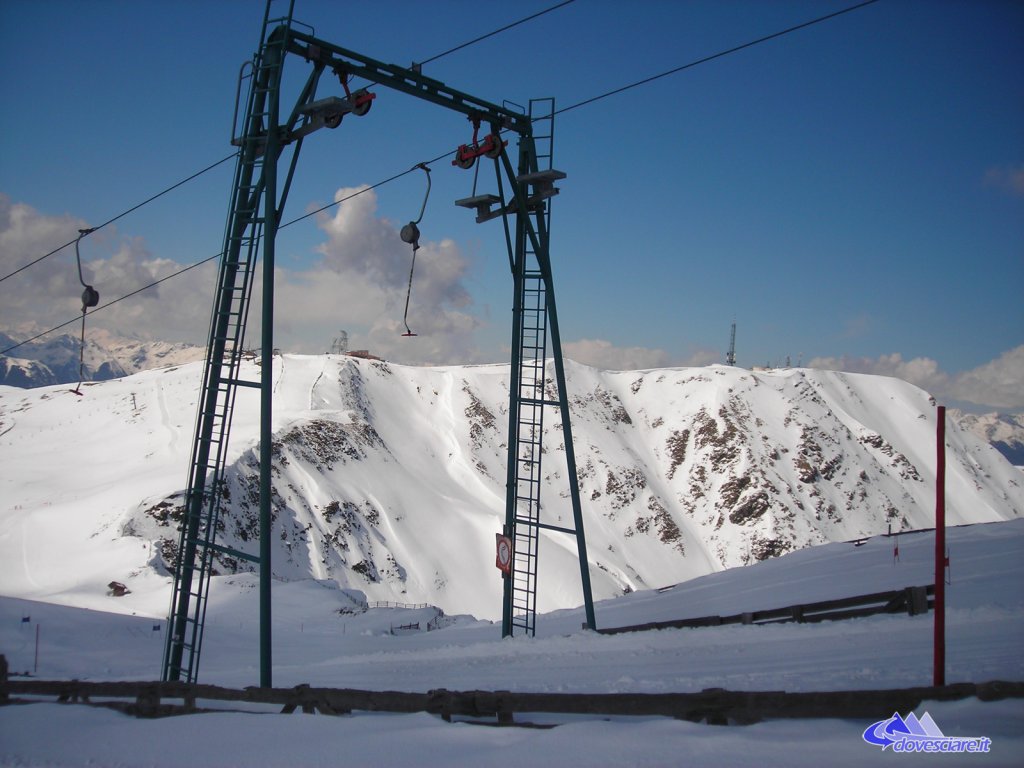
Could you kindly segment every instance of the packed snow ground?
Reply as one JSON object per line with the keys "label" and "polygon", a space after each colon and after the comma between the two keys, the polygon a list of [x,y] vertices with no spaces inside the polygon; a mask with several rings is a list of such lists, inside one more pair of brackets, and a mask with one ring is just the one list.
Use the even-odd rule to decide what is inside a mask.
{"label": "packed snow ground", "polygon": [[[750,726],[709,726],[656,718],[530,717],[533,722],[562,723],[555,729],[490,728],[443,721],[433,716],[356,713],[340,718],[228,712],[141,722],[106,710],[46,703],[0,708],[0,765],[222,766],[467,765],[521,759],[540,766],[794,765],[965,764],[1020,766],[1024,758],[1024,701],[922,703],[946,735],[991,737],[992,753],[956,758],[885,753],[861,740],[868,722],[841,720],[768,721]],[[464,616],[440,631],[390,634],[391,627],[432,618],[436,610],[373,609],[358,615],[339,614],[351,598],[331,583],[308,581],[274,585],[274,684],[422,691],[435,688],[594,692],[698,691],[712,686],[738,690],[838,690],[930,685],[933,616],[884,616],[822,624],[720,627],[604,636],[580,631],[581,611],[568,609],[539,617],[537,638],[500,639],[500,626]],[[597,605],[599,627],[761,609],[931,582],[934,552],[933,533],[901,535],[899,562],[893,562],[894,540],[880,536],[861,545],[831,544],[688,581],[668,590],[639,592]],[[947,681],[1024,680],[1024,520],[953,528],[948,533],[951,567],[947,617]],[[104,680],[157,678],[162,647],[164,607],[149,593],[108,599],[137,617],[6,598],[0,599],[0,647],[15,672],[33,670],[36,625],[40,636],[38,677]],[[240,687],[257,683],[256,590],[251,575],[216,578],[200,675],[202,681]]]}

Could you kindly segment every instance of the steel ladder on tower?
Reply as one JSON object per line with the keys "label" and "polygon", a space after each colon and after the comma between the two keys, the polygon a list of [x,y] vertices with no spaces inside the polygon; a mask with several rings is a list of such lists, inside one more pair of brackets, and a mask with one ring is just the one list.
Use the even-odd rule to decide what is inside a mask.
{"label": "steel ladder on tower", "polygon": [[263,43],[253,62],[241,136],[231,142],[240,147],[213,312],[185,501],[184,517],[179,537],[170,616],[162,672],[163,680],[196,682],[213,561],[216,552],[258,563],[259,558],[224,547],[215,543],[222,501],[226,492],[225,477],[227,446],[238,387],[260,388],[260,382],[243,381],[239,376],[255,267],[265,219],[263,204],[264,146],[270,124],[268,106],[272,91],[278,87],[286,37],[270,34],[271,28],[290,29],[293,2],[289,2],[286,16],[272,19],[268,2],[261,37]]}
{"label": "steel ladder on tower", "polygon": [[[554,382],[549,382],[554,392],[549,392],[546,365],[548,337],[548,277],[528,237],[524,244],[525,259],[519,289],[519,340],[516,430],[515,511],[513,539],[511,626],[535,634],[538,555],[541,524],[542,459],[545,408],[560,407],[563,401]],[[552,169],[554,99],[535,99],[530,101],[530,115],[535,131],[533,136],[535,165],[528,172]],[[546,259],[548,225],[550,221],[550,199],[536,202],[535,216],[543,220],[539,230]]]}
{"label": "steel ladder on tower", "polygon": [[543,278],[538,270],[525,271],[521,287],[520,348],[517,420],[517,449],[515,483],[516,512],[513,545],[512,584],[512,626],[521,628],[532,635],[535,630],[537,566],[542,476],[544,406],[557,404],[546,399],[545,378],[547,334],[546,294]]}

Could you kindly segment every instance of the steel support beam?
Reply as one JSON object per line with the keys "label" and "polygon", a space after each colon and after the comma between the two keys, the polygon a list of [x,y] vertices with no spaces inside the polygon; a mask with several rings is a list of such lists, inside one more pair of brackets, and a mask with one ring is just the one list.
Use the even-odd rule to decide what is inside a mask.
{"label": "steel support beam", "polygon": [[291,30],[288,51],[316,63],[387,87],[430,102],[470,117],[479,117],[481,121],[505,130],[510,130],[522,135],[529,135],[532,129],[531,122],[528,116],[448,87],[443,82],[424,76],[415,70],[384,63],[296,30]]}

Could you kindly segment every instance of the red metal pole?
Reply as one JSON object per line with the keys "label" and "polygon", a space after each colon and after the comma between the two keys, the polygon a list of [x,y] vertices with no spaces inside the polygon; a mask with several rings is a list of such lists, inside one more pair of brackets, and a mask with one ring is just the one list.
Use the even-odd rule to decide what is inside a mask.
{"label": "red metal pole", "polygon": [[945,406],[940,405],[937,409],[936,513],[935,530],[935,576],[934,593],[935,600],[934,623],[934,656],[933,685],[939,686],[945,685],[945,568],[946,562],[945,547]]}

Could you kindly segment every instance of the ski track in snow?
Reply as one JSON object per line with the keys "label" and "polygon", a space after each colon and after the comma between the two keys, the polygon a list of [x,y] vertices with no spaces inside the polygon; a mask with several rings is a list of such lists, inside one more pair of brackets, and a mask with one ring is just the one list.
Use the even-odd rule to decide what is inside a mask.
{"label": "ski track in snow", "polygon": [[314,403],[314,395],[317,386],[323,377],[326,370],[329,358],[325,355],[324,358],[323,365],[320,372],[312,384],[309,391],[309,410],[312,411],[319,409]]}
{"label": "ski track in snow", "polygon": [[40,589],[43,587],[32,576],[33,569],[29,563],[28,540],[25,531],[26,524],[21,522],[18,527],[18,531],[17,535],[20,545],[22,568],[22,574],[25,579],[33,589]]}
{"label": "ski track in snow", "polygon": [[155,387],[156,391],[158,404],[161,416],[161,423],[169,435],[168,447],[172,455],[175,454],[178,446],[180,435],[180,431],[174,423],[174,418],[171,414],[167,404],[163,382],[157,382]]}

